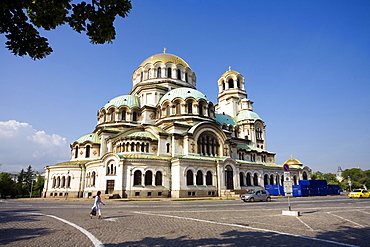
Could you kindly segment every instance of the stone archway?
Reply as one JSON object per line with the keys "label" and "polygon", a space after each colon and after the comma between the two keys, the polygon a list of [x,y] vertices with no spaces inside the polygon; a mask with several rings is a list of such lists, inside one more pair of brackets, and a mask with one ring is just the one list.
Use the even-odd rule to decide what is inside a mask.
{"label": "stone archway", "polygon": [[226,189],[234,189],[233,175],[233,171],[232,167],[228,165],[228,166],[225,167],[225,179]]}

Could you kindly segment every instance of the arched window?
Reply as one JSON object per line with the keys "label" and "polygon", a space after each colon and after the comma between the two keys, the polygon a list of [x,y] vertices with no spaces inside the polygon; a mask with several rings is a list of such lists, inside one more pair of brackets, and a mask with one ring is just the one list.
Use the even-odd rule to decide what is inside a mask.
{"label": "arched window", "polygon": [[59,189],[60,185],[60,177],[58,175],[57,180],[56,188],[57,186]]}
{"label": "arched window", "polygon": [[185,81],[188,82],[188,75],[189,74],[185,73]]}
{"label": "arched window", "polygon": [[95,182],[96,176],[95,170],[93,173],[92,171],[92,181],[91,185],[94,186],[95,186]]}
{"label": "arched window", "polygon": [[203,114],[203,104],[201,101],[198,106],[198,111],[199,115],[203,116],[204,112]]}
{"label": "arched window", "polygon": [[198,171],[196,177],[196,184],[199,185],[203,185],[203,175],[202,171]]}
{"label": "arched window", "polygon": [[277,185],[281,184],[279,182],[279,175],[276,175],[275,184]]}
{"label": "arched window", "polygon": [[190,170],[188,170],[187,173],[187,178],[186,176],[187,180],[187,185],[194,185],[194,183],[193,178],[194,180],[193,176],[193,172]]}
{"label": "arched window", "polygon": [[229,79],[228,81],[229,87],[229,89],[234,88],[234,80],[233,79]]}
{"label": "arched window", "polygon": [[181,112],[180,103],[176,103],[175,108],[175,114],[177,114],[177,115],[181,114]]}
{"label": "arched window", "polygon": [[224,91],[225,89],[225,82],[222,82],[222,85]]}
{"label": "arched window", "polygon": [[65,176],[63,176],[62,179],[61,183],[61,187],[65,187]]}
{"label": "arched window", "polygon": [[75,149],[75,158],[78,158],[78,146],[76,146]]}
{"label": "arched window", "polygon": [[293,184],[296,185],[297,185],[297,176],[293,176]]}
{"label": "arched window", "polygon": [[272,175],[270,175],[270,185],[274,185],[274,176]]}
{"label": "arched window", "polygon": [[306,172],[304,171],[302,175],[303,179],[303,180],[307,180],[308,178],[308,176]]}
{"label": "arched window", "polygon": [[122,112],[121,119],[125,121],[126,119],[126,112],[124,109]]}
{"label": "arched window", "polygon": [[52,184],[52,188],[55,188],[56,186],[56,178],[54,176]]}
{"label": "arched window", "polygon": [[145,177],[145,185],[152,185],[152,175],[153,177],[152,171],[148,170],[147,172],[146,170]]}
{"label": "arched window", "polygon": [[244,182],[244,176],[243,172],[241,172],[239,173],[240,181],[240,186],[244,186],[245,185]]}
{"label": "arched window", "polygon": [[151,68],[150,70],[150,68],[148,69],[147,78],[150,79]]}
{"label": "arched window", "polygon": [[85,158],[89,158],[90,156],[90,145],[87,145],[86,147]]}
{"label": "arched window", "polygon": [[134,173],[134,185],[133,183],[134,187],[136,185],[141,185],[141,178],[142,174],[140,170],[136,170]]}
{"label": "arched window", "polygon": [[167,153],[170,153],[170,144],[168,142],[166,145],[166,149]]}
{"label": "arched window", "polygon": [[132,119],[133,121],[137,121],[137,112],[133,112],[133,116]]}
{"label": "arched window", "polygon": [[181,80],[181,73],[180,69],[177,69],[177,79],[180,80]]}
{"label": "arched window", "polygon": [[158,171],[156,172],[155,181],[155,185],[157,186],[161,186],[162,184],[162,172]]}
{"label": "arched window", "polygon": [[207,156],[218,156],[219,143],[218,142],[217,138],[214,137],[212,133],[206,132],[207,133],[203,133],[198,139],[198,143],[197,141],[198,147],[198,152],[200,155]]}
{"label": "arched window", "polygon": [[269,182],[269,178],[267,174],[265,174],[264,177],[264,185],[269,185],[268,180]]}
{"label": "arched window", "polygon": [[143,72],[141,72],[140,77],[140,81],[143,81]]}
{"label": "arched window", "polygon": [[69,188],[70,188],[71,182],[71,176],[67,176],[67,185],[65,185]]}
{"label": "arched window", "polygon": [[209,170],[206,174],[206,185],[212,185],[213,183],[212,178],[212,174]]}
{"label": "arched window", "polygon": [[190,103],[187,103],[187,113],[190,114],[192,113],[192,102],[188,102]]}
{"label": "arched window", "polygon": [[247,173],[247,177],[246,182],[247,182],[247,186],[251,186],[252,184],[251,180],[251,176],[250,173]]}
{"label": "arched window", "polygon": [[240,88],[240,82],[241,81],[237,80],[237,88]]}
{"label": "arched window", "polygon": [[157,78],[161,78],[161,69],[160,66],[157,70]]}
{"label": "arched window", "polygon": [[253,184],[254,186],[258,186],[259,185],[258,182],[258,176],[256,172],[253,177]]}
{"label": "arched window", "polygon": [[172,78],[172,70],[173,69],[169,68],[167,70],[167,76],[168,78]]}
{"label": "arched window", "polygon": [[166,116],[170,116],[170,107],[168,104],[166,107]]}

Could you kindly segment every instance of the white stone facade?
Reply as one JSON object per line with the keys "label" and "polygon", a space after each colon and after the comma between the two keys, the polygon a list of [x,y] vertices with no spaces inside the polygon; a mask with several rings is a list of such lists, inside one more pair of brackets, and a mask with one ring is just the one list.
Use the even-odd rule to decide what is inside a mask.
{"label": "white stone facade", "polygon": [[[145,60],[132,75],[133,87],[130,93],[112,99],[98,111],[96,129],[91,133],[83,136],[71,144],[71,157],[70,161],[46,167],[44,197],[91,197],[101,190],[104,197],[116,198],[199,197],[211,197],[237,194],[249,189],[270,184],[282,184],[283,178],[282,165],[275,164],[275,154],[267,151],[265,123],[253,110],[253,102],[247,98],[245,79],[240,73],[230,70],[225,72],[215,84],[219,88],[218,101],[215,105],[202,93],[196,90],[196,76],[187,63],[176,55],[161,53],[152,56]],[[291,168],[292,180],[308,179],[310,169],[303,166],[296,166]]]}

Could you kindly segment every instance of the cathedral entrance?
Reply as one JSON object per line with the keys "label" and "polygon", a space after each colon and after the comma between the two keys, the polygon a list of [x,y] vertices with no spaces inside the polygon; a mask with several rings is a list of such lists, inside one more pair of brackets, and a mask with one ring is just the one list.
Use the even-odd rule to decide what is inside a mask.
{"label": "cathedral entrance", "polygon": [[107,180],[106,187],[106,192],[104,193],[108,194],[112,194],[114,192],[114,188],[115,180]]}
{"label": "cathedral entrance", "polygon": [[225,177],[226,189],[234,189],[233,182],[233,171],[231,166],[226,166],[225,171]]}

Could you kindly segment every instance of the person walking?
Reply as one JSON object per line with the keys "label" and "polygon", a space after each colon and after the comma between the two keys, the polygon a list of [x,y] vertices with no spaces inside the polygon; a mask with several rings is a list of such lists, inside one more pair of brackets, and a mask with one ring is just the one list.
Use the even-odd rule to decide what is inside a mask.
{"label": "person walking", "polygon": [[105,205],[106,204],[102,202],[101,199],[100,194],[101,196],[101,191],[98,191],[96,197],[95,196],[95,201],[93,206],[92,209],[92,213],[90,213],[90,217],[92,220],[93,213],[92,215],[93,211],[98,212],[98,219],[102,219],[100,205],[101,204]]}

